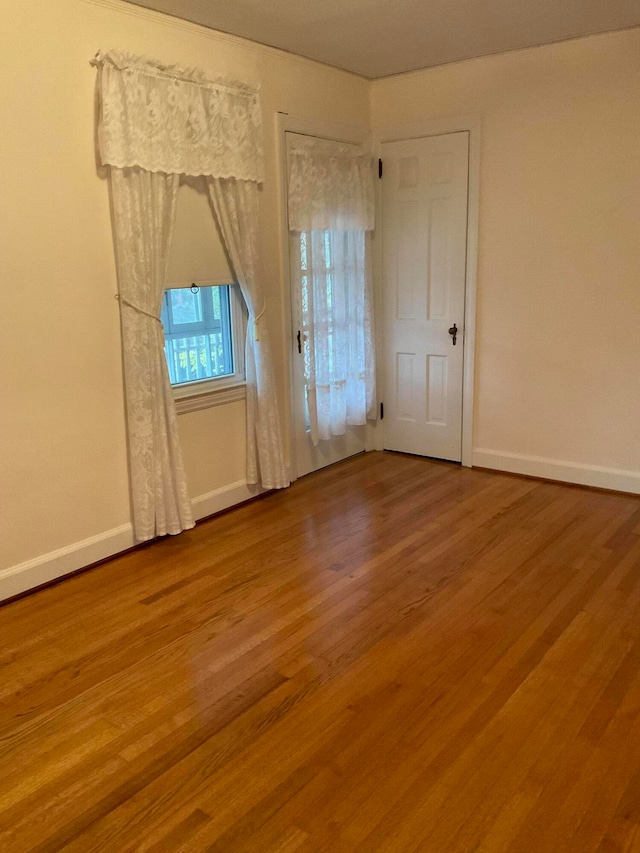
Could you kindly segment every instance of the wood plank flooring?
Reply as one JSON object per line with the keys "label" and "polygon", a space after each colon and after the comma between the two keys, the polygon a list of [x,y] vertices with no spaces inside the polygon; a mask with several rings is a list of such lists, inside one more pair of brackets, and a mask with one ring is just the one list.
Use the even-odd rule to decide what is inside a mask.
{"label": "wood plank flooring", "polygon": [[0,849],[1,853],[241,851],[536,853],[640,851],[640,498],[529,480],[394,454],[372,453],[349,460],[205,523],[179,537],[167,538],[0,609]]}

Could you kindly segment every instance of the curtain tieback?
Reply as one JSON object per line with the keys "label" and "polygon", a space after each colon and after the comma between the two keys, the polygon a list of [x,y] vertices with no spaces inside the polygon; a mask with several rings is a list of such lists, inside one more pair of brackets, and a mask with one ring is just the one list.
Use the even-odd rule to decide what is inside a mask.
{"label": "curtain tieback", "polygon": [[258,323],[264,315],[266,310],[266,306],[262,308],[262,310],[253,318],[254,328],[254,340],[259,342],[260,337],[258,329]]}
{"label": "curtain tieback", "polygon": [[154,320],[162,325],[160,318],[126,299],[119,294],[116,294],[115,298],[121,303],[131,308],[139,313],[144,315]]}

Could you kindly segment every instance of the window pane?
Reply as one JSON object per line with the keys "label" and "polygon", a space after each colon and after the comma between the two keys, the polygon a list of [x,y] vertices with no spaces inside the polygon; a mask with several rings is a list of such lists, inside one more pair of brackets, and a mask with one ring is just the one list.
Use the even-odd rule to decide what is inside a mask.
{"label": "window pane", "polygon": [[200,290],[194,294],[190,289],[183,288],[169,290],[169,296],[173,324],[184,324],[202,321],[202,311],[201,294]]}
{"label": "window pane", "polygon": [[220,286],[211,288],[212,293],[213,307],[213,315],[215,319],[219,320],[221,317],[221,310]]}
{"label": "window pane", "polygon": [[[231,329],[229,286],[201,287],[195,295],[188,288],[167,290],[167,295],[173,316],[173,331],[165,326],[165,351],[171,384],[176,385],[234,374],[233,351]],[[181,333],[176,324],[200,322],[202,326],[195,330],[185,330]],[[178,321],[178,316],[185,318]]]}
{"label": "window pane", "polygon": [[308,323],[309,307],[309,294],[308,277],[304,274],[301,278],[301,303],[303,318],[303,324]]}

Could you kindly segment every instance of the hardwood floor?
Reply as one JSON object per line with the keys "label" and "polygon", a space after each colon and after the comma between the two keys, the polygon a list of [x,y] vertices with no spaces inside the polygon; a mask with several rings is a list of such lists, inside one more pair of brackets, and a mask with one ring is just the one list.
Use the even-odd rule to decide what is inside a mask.
{"label": "hardwood floor", "polygon": [[432,851],[436,853],[640,851],[640,498],[492,474],[395,454],[371,453],[324,470],[271,495],[0,609],[0,851],[92,851],[261,851]]}

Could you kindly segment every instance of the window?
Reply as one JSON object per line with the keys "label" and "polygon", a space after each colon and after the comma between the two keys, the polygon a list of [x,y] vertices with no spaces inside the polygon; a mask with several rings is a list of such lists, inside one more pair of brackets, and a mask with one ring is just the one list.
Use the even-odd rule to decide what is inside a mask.
{"label": "window", "polygon": [[230,322],[229,285],[204,287],[178,288],[167,290],[164,296],[161,317],[165,332],[165,351],[171,383],[175,385],[232,375],[234,371],[234,363]]}
{"label": "window", "polygon": [[170,288],[165,291],[161,312],[165,338],[165,352],[170,380],[177,400],[185,404],[186,398],[196,397],[201,404],[192,406],[178,405],[178,412],[216,404],[211,399],[207,404],[203,399],[222,389],[244,381],[244,315],[241,296],[236,285],[209,285],[199,282],[192,285]]}
{"label": "window", "polygon": [[344,431],[344,425],[361,425],[365,422],[368,405],[367,378],[371,336],[370,308],[366,282],[365,262],[366,248],[364,230],[330,230],[296,231],[292,244],[293,253],[292,266],[297,304],[298,325],[301,335],[298,345],[302,360],[304,383],[304,414],[307,433],[312,433],[314,425],[324,418],[325,430],[322,439],[344,432],[328,432],[339,424],[337,428]]}

